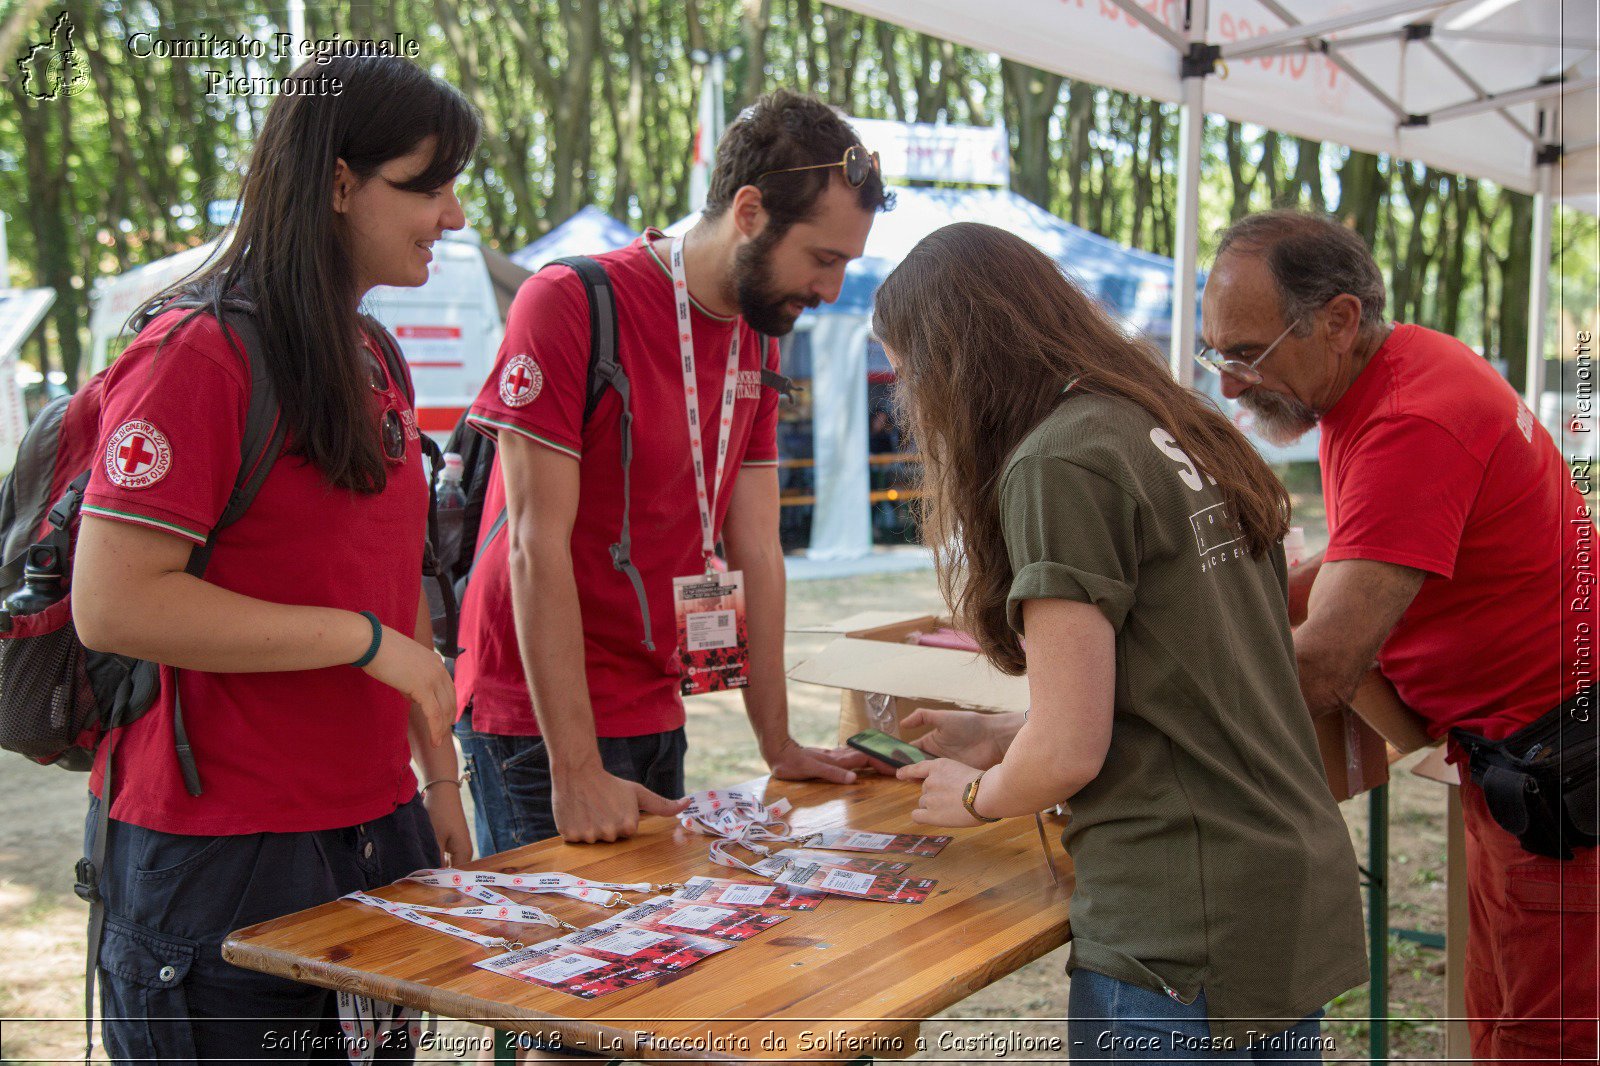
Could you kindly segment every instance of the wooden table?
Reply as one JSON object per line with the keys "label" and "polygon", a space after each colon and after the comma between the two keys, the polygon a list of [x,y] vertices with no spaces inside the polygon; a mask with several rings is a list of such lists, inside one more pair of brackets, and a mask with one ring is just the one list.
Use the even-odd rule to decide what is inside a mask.
{"label": "wooden table", "polygon": [[[473,967],[493,952],[348,901],[338,901],[237,931],[223,945],[223,957],[236,965],[324,987],[347,990],[508,1031],[560,1035],[561,1046],[617,1057],[726,1062],[789,1059],[828,1061],[905,1057],[915,1052],[920,1022],[1067,942],[1071,867],[1059,844],[1059,825],[1046,824],[1061,885],[1052,882],[1032,819],[1013,819],[969,830],[924,830],[909,819],[919,786],[864,774],[854,786],[757,780],[747,786],[794,803],[793,826],[801,832],[840,826],[886,832],[947,832],[956,839],[936,858],[911,858],[907,876],[935,878],[939,886],[923,905],[900,905],[832,897],[815,911],[794,913],[778,927],[666,978],[587,1001]],[[566,845],[557,838],[479,860],[469,868],[505,871],[569,872],[597,880],[679,882],[693,875],[744,876],[709,862],[707,839],[662,818],[646,818],[637,837],[613,844]],[[401,882],[373,893],[388,899],[453,906],[471,902],[452,890]],[[571,923],[586,926],[616,913],[555,895],[526,898]],[[458,923],[492,935],[530,942],[560,935],[552,928],[463,920]]]}

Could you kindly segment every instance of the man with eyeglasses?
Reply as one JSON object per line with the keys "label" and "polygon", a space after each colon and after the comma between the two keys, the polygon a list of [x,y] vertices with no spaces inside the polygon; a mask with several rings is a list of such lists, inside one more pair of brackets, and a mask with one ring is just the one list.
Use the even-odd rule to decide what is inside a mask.
{"label": "man with eyeglasses", "polygon": [[[1504,379],[1463,343],[1421,326],[1385,322],[1382,276],[1362,239],[1327,217],[1279,210],[1247,217],[1225,232],[1204,292],[1204,365],[1221,375],[1222,393],[1250,409],[1267,440],[1286,444],[1318,425],[1329,542],[1315,566],[1307,619],[1294,634],[1301,686],[1314,716],[1345,707],[1374,661],[1435,738],[1459,730],[1497,742],[1535,722],[1593,717],[1593,661],[1582,656],[1593,637],[1594,523],[1552,439]],[[1537,845],[1492,814],[1480,761],[1466,759],[1457,733],[1450,752],[1462,773],[1470,906],[1466,994],[1474,1054],[1479,1060],[1560,1055],[1595,1059],[1598,849],[1566,835],[1565,858],[1529,851]]]}
{"label": "man with eyeglasses", "polygon": [[[890,205],[875,160],[835,112],[812,97],[778,90],[747,109],[722,137],[702,219],[680,239],[652,229],[627,249],[598,256],[615,296],[618,356],[630,388],[631,469],[624,479],[620,395],[609,390],[585,417],[591,311],[580,276],[564,265],[543,270],[524,284],[512,307],[497,364],[468,416],[474,427],[498,440],[477,564],[462,610],[462,655],[457,664],[458,727],[471,770],[481,851],[489,854],[555,835],[576,842],[613,841],[634,833],[640,813],[670,815],[682,809],[685,712],[679,686],[712,670],[735,674],[762,756],[778,778],[854,780],[826,751],[804,747],[790,735],[783,656],[785,580],[778,521],[776,343],[804,310],[838,298],[847,262],[861,256],[876,212]],[[717,603],[733,572],[742,573],[744,617],[696,605],[703,593]],[[611,552],[627,503],[634,574]],[[487,518],[505,507],[508,521],[498,538]],[[719,539],[726,553],[726,572],[714,552]]]}

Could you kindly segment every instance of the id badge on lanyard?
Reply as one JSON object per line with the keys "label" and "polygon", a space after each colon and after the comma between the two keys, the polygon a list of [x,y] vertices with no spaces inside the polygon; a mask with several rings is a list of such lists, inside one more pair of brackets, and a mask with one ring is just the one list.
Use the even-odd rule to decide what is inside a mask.
{"label": "id badge on lanyard", "polygon": [[719,572],[713,564],[715,545],[713,522],[715,500],[724,476],[736,398],[741,334],[736,323],[730,343],[722,397],[715,468],[708,480],[705,465],[689,300],[683,256],[683,237],[672,241],[671,262],[688,433],[702,543],[704,571],[675,578],[673,584],[681,694],[687,696],[747,686],[748,682],[748,651],[742,571]]}

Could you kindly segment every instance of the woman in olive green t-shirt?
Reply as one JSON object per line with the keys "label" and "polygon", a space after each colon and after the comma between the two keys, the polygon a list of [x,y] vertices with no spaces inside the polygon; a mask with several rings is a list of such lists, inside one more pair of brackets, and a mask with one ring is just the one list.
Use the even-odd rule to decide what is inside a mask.
{"label": "woman in olive green t-shirt", "polygon": [[1318,1060],[1331,1043],[1320,1035],[1321,1006],[1367,977],[1357,871],[1345,825],[1330,794],[1296,678],[1281,541],[1288,528],[1289,496],[1249,442],[1216,410],[1178,385],[1149,348],[1129,339],[1036,248],[998,228],[959,223],[926,237],[878,289],[874,328],[897,370],[903,414],[926,463],[923,531],[952,611],[999,670],[1030,677],[1030,716],[920,711],[906,722],[937,727],[920,743],[939,759],[907,767],[900,776],[925,781],[917,821],[951,827],[1034,812],[1071,798],[1065,842],[1074,862],[1069,1036],[1075,1052],[1092,1058],[1205,1059],[1217,1055]]}

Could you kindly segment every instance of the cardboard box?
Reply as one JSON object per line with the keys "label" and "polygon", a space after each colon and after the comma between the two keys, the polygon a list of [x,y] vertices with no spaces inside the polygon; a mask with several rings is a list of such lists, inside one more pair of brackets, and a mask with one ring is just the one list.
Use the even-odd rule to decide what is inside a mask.
{"label": "cardboard box", "polygon": [[[875,728],[910,741],[926,730],[903,729],[899,722],[916,708],[965,709],[992,712],[1026,711],[1030,701],[1027,678],[1004,675],[974,653],[904,643],[910,635],[950,624],[937,615],[872,610],[820,626],[793,629],[793,633],[833,634],[838,638],[788,671],[791,680],[841,689],[839,744],[864,729]],[[1358,716],[1346,712],[1322,717],[1313,724],[1330,788],[1338,800],[1345,800],[1389,780],[1386,739]],[[1357,700],[1377,706],[1383,692],[1364,687]]]}
{"label": "cardboard box", "polygon": [[1351,702],[1356,712],[1401,754],[1408,754],[1437,742],[1427,732],[1422,718],[1403,704],[1393,686],[1377,668],[1372,668],[1362,680]]}
{"label": "cardboard box", "polygon": [[1389,781],[1388,748],[1383,738],[1358,715],[1349,710],[1341,710],[1313,719],[1314,730],[1330,789],[1336,801],[1342,802]]}
{"label": "cardboard box", "polygon": [[794,632],[838,634],[822,651],[790,669],[789,679],[841,689],[839,744],[866,728],[876,728],[910,741],[926,730],[902,730],[900,721],[918,707],[1004,712],[1022,712],[1030,705],[1027,678],[1005,676],[974,653],[904,643],[915,632],[929,632],[949,622],[934,615],[875,611],[855,615],[828,625],[799,629]]}

